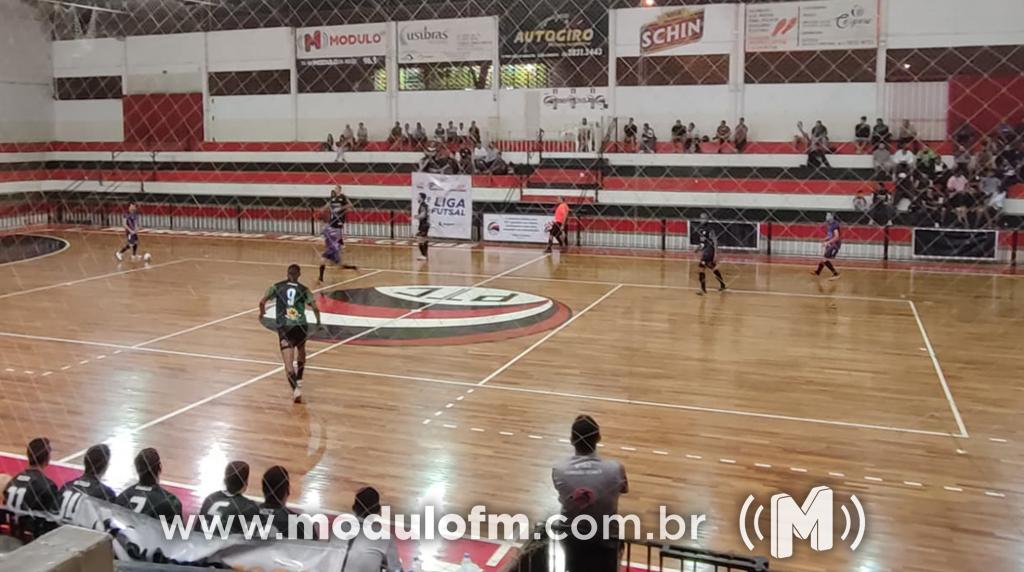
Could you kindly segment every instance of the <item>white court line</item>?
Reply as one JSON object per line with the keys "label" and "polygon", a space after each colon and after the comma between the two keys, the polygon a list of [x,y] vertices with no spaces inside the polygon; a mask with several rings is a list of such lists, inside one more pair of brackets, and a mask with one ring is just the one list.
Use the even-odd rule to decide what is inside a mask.
{"label": "white court line", "polygon": [[[339,341],[308,355],[306,361],[373,333],[386,326],[418,313],[466,291],[483,285],[546,258],[550,255],[544,254],[479,282],[473,285],[456,291],[439,300],[407,312],[389,321]],[[223,396],[237,391],[284,370],[282,365],[235,385],[229,387],[205,398],[179,408],[176,410],[127,431],[127,435],[133,435],[158,424],[183,414]],[[87,447],[58,461],[67,462],[83,455],[87,451]],[[127,436],[123,432],[119,438]]]}
{"label": "white court line", "polygon": [[[137,349],[188,333],[227,321],[250,313],[257,312],[259,308],[252,308],[221,318],[213,320],[179,331],[142,342],[131,347]],[[384,270],[375,270],[375,271],[313,290],[314,293],[346,284],[379,274]]]}
{"label": "white court line", "polygon": [[[658,289],[693,291],[700,290],[695,286],[681,286],[593,280],[566,279],[528,276],[506,276],[505,279],[543,282],[611,286],[620,285],[624,287],[635,288]],[[907,299],[844,295],[836,295],[775,291],[771,291],[736,289],[728,289],[725,294],[738,294],[776,296],[819,299],[833,299],[852,300],[872,302],[905,303]],[[193,258],[189,260],[259,265],[280,265],[280,262],[268,262],[222,259]],[[474,278],[488,277],[486,274],[462,273],[442,271],[432,272],[428,270],[426,274],[437,276],[450,276]],[[360,267],[366,270],[380,270],[400,274],[410,274],[421,275],[425,273],[418,270],[384,269],[365,267]]]}
{"label": "white court line", "polygon": [[8,262],[4,263],[0,263],[0,268],[13,265],[39,260],[62,253],[70,249],[71,246],[68,240],[60,237],[30,232],[26,232],[24,233],[16,233],[25,236],[31,236],[49,238],[63,242],[64,246],[56,251],[37,256]]}
{"label": "white court line", "polygon": [[568,320],[517,355],[508,361],[489,375],[482,379],[477,385],[481,386],[485,385],[513,365],[551,338],[556,335],[603,301],[622,288],[621,283],[610,290]]}
{"label": "white court line", "polygon": [[[950,433],[889,426],[876,425],[743,411],[609,397],[518,387],[488,384],[481,387],[489,390],[568,398],[584,401],[594,401],[672,409],[705,413],[722,414],[796,422],[905,433],[929,436],[950,437]],[[4,332],[0,332],[0,337],[7,337],[111,348],[206,359],[265,365],[274,365],[276,362],[228,356],[151,348],[135,348],[115,344]],[[479,387],[478,382],[451,380],[318,366],[307,364],[307,370],[350,374],[397,380],[465,387],[472,389]]]}
{"label": "white court line", "polygon": [[[227,236],[223,233],[216,235],[186,234],[186,232],[205,232],[203,231],[184,231],[180,234],[161,232],[150,236],[166,238],[194,238],[216,240],[240,240],[270,242],[280,244],[289,244],[307,242],[316,243],[319,239],[310,235],[279,235],[263,234],[259,235],[239,233],[235,236]],[[1014,279],[1024,278],[1024,274],[1010,274],[990,272],[975,272],[968,269],[958,270],[951,270],[920,268],[889,268],[865,266],[848,266],[847,271],[858,271],[965,276],[990,277]],[[813,267],[817,260],[812,257],[788,256],[777,255],[764,260],[736,259],[725,259],[726,264],[778,266],[800,268]],[[691,263],[696,259],[684,256],[651,256],[640,254],[590,253],[577,251],[567,253],[568,257],[610,258],[615,259]],[[351,247],[407,248],[413,244],[414,237],[393,240],[406,241],[410,244],[378,244],[377,241],[385,241],[390,239],[356,236],[352,236]],[[515,252],[529,251],[529,249],[505,245],[480,243],[460,243],[453,249],[464,250],[478,248],[480,252],[492,251]],[[40,230],[47,232],[62,232],[82,234],[118,234],[115,230],[80,228],[62,228],[44,227]],[[881,262],[868,259],[852,259],[853,262]],[[666,254],[676,253],[682,255],[687,254],[685,250],[678,251],[666,251]],[[796,259],[793,261],[777,261],[781,258]],[[795,261],[800,259],[808,260],[806,263]],[[448,241],[444,244],[456,244]],[[630,249],[616,249],[620,251]],[[631,249],[638,251],[644,249]]]}
{"label": "white court line", "polygon": [[76,280],[32,288],[24,290],[0,294],[1,299],[53,289],[87,282],[131,273],[135,272],[148,270],[189,261],[189,257],[162,263],[144,266],[131,269],[93,276]]}
{"label": "white court line", "polygon": [[955,420],[960,433],[958,437],[968,438],[969,436],[960,412],[954,399],[942,369],[915,303],[911,299],[906,302],[908,302],[930,357],[946,398]]}

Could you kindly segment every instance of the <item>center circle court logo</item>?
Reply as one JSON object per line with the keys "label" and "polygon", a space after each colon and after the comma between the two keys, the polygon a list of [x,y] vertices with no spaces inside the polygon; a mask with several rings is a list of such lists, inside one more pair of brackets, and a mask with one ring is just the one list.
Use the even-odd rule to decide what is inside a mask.
{"label": "center circle court logo", "polygon": [[[310,327],[309,338],[320,341],[333,342],[360,335],[349,343],[356,345],[385,346],[436,346],[469,344],[503,340],[531,335],[553,329],[569,320],[572,315],[571,309],[559,301],[533,294],[495,288],[425,285],[408,285],[336,290],[316,296],[323,328]],[[276,329],[274,304],[270,304],[261,322],[269,329]],[[311,325],[316,323],[311,311],[306,314]]]}

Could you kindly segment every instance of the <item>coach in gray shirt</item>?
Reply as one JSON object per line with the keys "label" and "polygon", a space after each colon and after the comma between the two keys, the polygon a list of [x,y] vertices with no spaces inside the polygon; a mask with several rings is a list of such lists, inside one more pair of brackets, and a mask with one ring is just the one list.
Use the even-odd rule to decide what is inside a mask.
{"label": "coach in gray shirt", "polygon": [[[596,452],[601,436],[597,422],[591,416],[579,415],[572,425],[571,443],[575,449],[575,455],[553,467],[552,478],[562,506],[562,513],[570,524],[574,518],[584,515],[592,516],[599,528],[596,536],[588,540],[577,538],[569,531],[564,545],[566,556],[566,572],[614,572],[618,569],[620,544],[617,530],[607,531],[609,538],[604,538],[606,532],[601,530],[605,517],[617,514],[619,496],[628,492],[628,483],[624,467],[619,461],[601,459]],[[577,526],[583,536],[589,527],[582,523]]]}
{"label": "coach in gray shirt", "polygon": [[[393,539],[370,539],[364,534],[360,534],[349,542],[347,551],[341,572],[402,572],[402,565]],[[357,492],[352,510],[361,523],[370,515],[380,515],[381,509],[379,492],[371,487],[364,487]],[[390,526],[389,522],[384,526]]]}

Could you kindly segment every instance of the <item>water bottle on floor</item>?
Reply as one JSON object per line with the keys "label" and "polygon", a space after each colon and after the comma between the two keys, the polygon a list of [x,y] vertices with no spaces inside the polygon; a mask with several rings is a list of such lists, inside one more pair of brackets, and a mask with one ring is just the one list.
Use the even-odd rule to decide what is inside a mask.
{"label": "water bottle on floor", "polygon": [[458,572],[480,572],[481,569],[474,563],[471,558],[468,552],[464,554]]}

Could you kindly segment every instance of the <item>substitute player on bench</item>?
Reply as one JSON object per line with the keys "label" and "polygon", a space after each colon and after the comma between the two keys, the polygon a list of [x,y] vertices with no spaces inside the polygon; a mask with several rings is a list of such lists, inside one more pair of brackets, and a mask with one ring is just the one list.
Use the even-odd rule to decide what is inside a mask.
{"label": "substitute player on bench", "polygon": [[317,328],[321,325],[321,316],[312,292],[305,286],[298,282],[301,272],[300,267],[295,263],[287,268],[287,279],[270,286],[259,303],[259,316],[261,321],[266,312],[266,305],[269,300],[275,300],[275,316],[282,358],[288,381],[293,391],[293,402],[302,403],[301,385],[306,357],[305,345],[308,334],[308,323],[306,317],[306,307],[312,308],[316,319]]}

